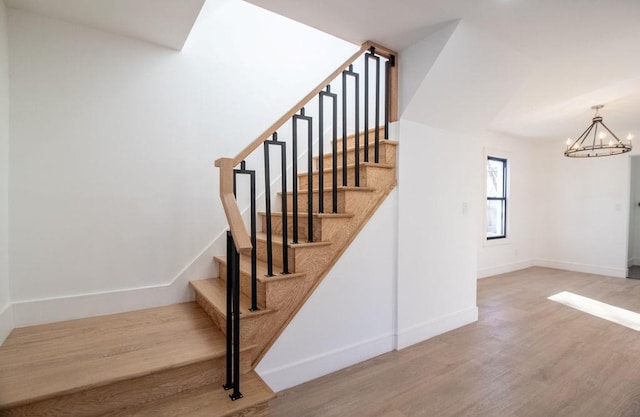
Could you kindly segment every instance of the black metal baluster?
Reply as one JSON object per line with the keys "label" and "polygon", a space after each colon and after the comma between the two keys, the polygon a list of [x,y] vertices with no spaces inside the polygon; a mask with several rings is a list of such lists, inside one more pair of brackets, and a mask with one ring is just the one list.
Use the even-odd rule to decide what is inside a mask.
{"label": "black metal baluster", "polygon": [[299,213],[297,197],[298,197],[297,160],[298,156],[297,145],[298,134],[297,127],[298,120],[302,120],[308,122],[308,167],[309,169],[307,174],[308,182],[308,200],[308,208],[307,212],[308,216],[308,233],[311,242],[313,230],[312,221],[313,205],[312,148],[312,118],[305,115],[305,110],[303,106],[299,114],[294,115],[292,119],[293,139],[293,182],[292,186],[294,194],[293,201],[293,243],[299,243],[299,238],[298,221]]}
{"label": "black metal baluster", "polygon": [[[308,185],[307,214],[307,242],[313,242],[313,166],[313,146],[312,123],[312,118],[309,116],[308,129],[308,164],[307,179]],[[319,190],[318,195],[318,205],[320,206],[323,199],[322,180],[319,172],[318,183]]]}
{"label": "black metal baluster", "polygon": [[365,53],[364,66],[364,140],[364,162],[369,162],[369,57],[375,53],[375,48],[371,47],[369,52]]}
{"label": "black metal baluster", "polygon": [[[375,56],[376,64],[376,79],[375,102],[375,128],[374,139],[375,143],[374,148],[374,162],[379,164],[379,155],[380,127],[380,68],[380,57]],[[372,50],[373,53],[373,47]]]}
{"label": "black metal baluster", "polygon": [[250,181],[250,209],[251,217],[250,221],[252,246],[251,257],[251,304],[250,311],[255,311],[259,310],[257,303],[257,256],[256,248],[257,226],[256,215],[257,217],[256,202],[255,170],[246,170],[246,161],[241,161],[241,169],[234,169],[233,186],[234,195],[236,195],[236,179],[237,175],[249,175]]}
{"label": "black metal baluster", "polygon": [[[323,147],[324,129],[324,115],[323,100],[325,96],[332,99],[333,108],[332,115],[332,132],[333,136],[332,141],[332,210],[333,214],[337,212],[337,129],[337,94],[331,92],[330,86],[328,85],[325,91],[321,91],[319,94],[320,117],[319,126],[319,137],[319,175],[322,180],[320,188],[322,189],[324,185],[323,177],[324,173],[323,169],[324,159]],[[323,206],[320,206],[319,212],[324,213]],[[321,195],[319,203],[323,203],[322,193]]]}
{"label": "black metal baluster", "polygon": [[282,274],[289,274],[288,265],[288,221],[287,188],[287,176],[286,167],[287,163],[286,156],[286,143],[281,141],[281,178],[282,190],[281,194],[282,216],[282,236],[283,244],[282,248],[283,260],[283,269]]}
{"label": "black metal baluster", "polygon": [[[342,72],[342,185],[347,187],[347,173],[346,169],[347,161],[347,93],[347,72],[346,70]],[[353,65],[350,65],[349,69],[353,69]]]}
{"label": "black metal baluster", "polygon": [[[292,119],[292,157],[292,167],[293,171],[292,178],[292,220],[293,236],[292,243],[298,243],[298,194],[297,163],[297,125],[296,121],[298,115],[294,115]],[[287,242],[283,241],[283,248]]]}
{"label": "black metal baluster", "polygon": [[251,262],[251,304],[250,311],[255,311],[259,310],[257,303],[257,228],[257,216],[256,197],[256,193],[255,170],[250,171],[251,190],[250,194],[251,202],[251,239],[252,243]]}
{"label": "black metal baluster", "polygon": [[[297,149],[297,122],[300,120],[307,122],[308,149],[307,152],[308,156],[307,179],[307,191],[308,195],[307,202],[307,234],[309,243],[313,241],[313,164],[313,147],[312,124],[312,117],[305,115],[305,109],[302,108],[299,115],[293,115],[293,127],[294,133],[293,140],[294,148]],[[298,243],[298,221],[297,198],[296,199],[296,205],[294,211],[294,222],[293,239],[294,243]],[[294,158],[297,158],[297,152],[294,152]],[[297,177],[294,187],[297,187]],[[320,191],[319,196],[320,199],[322,195]]]}
{"label": "black metal baluster", "polygon": [[232,310],[233,286],[232,288],[233,272],[232,268],[233,258],[234,244],[231,232],[227,230],[227,254],[226,258],[227,262],[227,286],[226,309],[226,380],[222,387],[226,390],[233,389],[233,342],[232,337],[233,333]]}
{"label": "black metal baluster", "polygon": [[360,97],[359,90],[360,92],[359,75],[356,73],[354,73],[355,81],[355,156],[355,186],[358,187],[360,186],[360,134],[359,115],[360,107],[359,105],[360,101]]}
{"label": "black metal baluster", "polygon": [[272,134],[272,140],[268,140],[264,142],[265,161],[265,194],[267,241],[267,265],[268,269],[267,276],[273,276],[273,239],[271,213],[270,182],[269,146],[274,145],[280,147],[281,155],[281,176],[282,190],[281,194],[282,210],[282,222],[283,256],[283,274],[288,274],[288,247],[286,243],[288,240],[288,224],[287,201],[286,149],[286,143],[278,141],[277,132]]}
{"label": "black metal baluster", "polygon": [[227,328],[226,341],[227,354],[226,359],[226,381],[223,387],[226,390],[234,389],[230,397],[234,401],[243,397],[240,391],[240,371],[239,366],[240,344],[240,330],[239,326],[240,314],[239,302],[240,294],[240,275],[239,266],[240,258],[230,231],[227,231],[227,309],[226,326]]}
{"label": "black metal baluster", "polygon": [[391,79],[391,68],[395,66],[395,55],[390,55],[388,59],[385,64],[385,124],[384,122],[385,130],[384,139],[389,139],[389,129],[390,109],[391,95],[390,91]]}
{"label": "black metal baluster", "polygon": [[359,186],[360,182],[359,173],[360,163],[359,120],[359,74],[353,71],[353,65],[350,65],[348,70],[343,71],[343,75],[342,79],[343,83],[343,185],[347,186],[347,158],[346,135],[346,123],[347,113],[346,109],[347,101],[347,76],[353,77],[355,82],[355,132],[354,136],[355,148],[355,186]]}
{"label": "black metal baluster", "polygon": [[[324,130],[324,115],[323,100],[325,91],[320,91],[318,98],[319,102],[318,135],[319,139],[318,146],[318,183],[319,191],[318,212],[323,214],[324,210],[324,156],[323,152]],[[327,86],[328,90],[331,87]]]}
{"label": "black metal baluster", "polygon": [[233,326],[233,390],[229,397],[234,401],[243,397],[243,395],[240,391],[240,306],[240,255],[233,244],[232,256],[233,258],[233,310],[232,314]]}
{"label": "black metal baluster", "polygon": [[[267,251],[267,277],[273,277],[273,260],[272,237],[272,225],[271,202],[270,172],[269,141],[264,141],[264,156],[265,178],[265,199],[266,223],[267,245],[266,249]],[[277,134],[273,133],[273,141],[277,141]]]}
{"label": "black metal baluster", "polygon": [[365,54],[365,107],[365,145],[364,158],[365,162],[369,162],[369,143],[368,139],[369,131],[369,123],[368,125],[369,111],[369,60],[374,60],[376,65],[375,69],[376,73],[375,84],[375,112],[374,155],[374,160],[377,164],[379,161],[379,148],[380,100],[380,57],[375,54],[375,48],[372,46],[368,53]]}

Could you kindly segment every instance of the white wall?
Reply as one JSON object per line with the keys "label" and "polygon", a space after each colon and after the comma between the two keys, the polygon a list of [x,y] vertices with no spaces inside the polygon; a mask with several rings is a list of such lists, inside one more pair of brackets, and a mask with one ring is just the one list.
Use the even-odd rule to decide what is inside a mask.
{"label": "white wall", "polygon": [[397,189],[390,194],[303,307],[282,334],[257,367],[257,371],[273,390],[279,391],[354,364],[395,349],[396,272],[397,214]]}
{"label": "white wall", "polygon": [[11,112],[10,198],[11,292],[17,326],[145,307],[190,299],[186,280],[216,275],[211,256],[217,249],[211,244],[226,226],[217,193],[217,173],[212,163],[216,158],[235,155],[358,47],[240,1],[225,0],[206,4],[182,53],[139,41],[14,10],[9,10]]}
{"label": "white wall", "polygon": [[402,119],[400,125],[399,168],[398,255],[397,346],[401,348],[477,320],[476,293],[477,247],[480,219],[483,212],[480,205],[482,184],[480,174],[482,167],[482,147],[476,138],[437,129]]}
{"label": "white wall", "polygon": [[[472,202],[478,206],[474,221],[479,222],[478,234],[472,237],[478,260],[477,273],[482,277],[531,266],[533,261],[532,225],[530,216],[534,214],[531,208],[533,178],[530,143],[485,130],[488,124],[495,118],[516,88],[523,83],[530,69],[527,58],[463,20],[452,22],[401,52],[401,101],[402,119],[452,132],[453,137],[465,137],[473,149],[481,149],[473,158],[473,164],[465,169],[470,178],[477,182],[480,188],[477,199]],[[505,240],[486,242],[483,229],[485,213],[484,188],[484,154],[483,149],[509,157],[512,183],[509,208],[509,238]],[[465,149],[460,149],[460,153],[469,152],[469,145],[465,145]],[[503,71],[507,65],[510,69],[507,74]]]}
{"label": "white wall", "polygon": [[[508,91],[522,79],[522,68],[518,67],[500,80],[492,79],[490,93],[476,91],[480,84],[471,82],[468,74],[469,60],[474,60],[474,78],[490,79],[505,58],[513,58],[514,52],[491,40],[463,21],[453,23],[401,52],[400,63],[402,113],[400,127],[399,168],[397,347],[402,348],[477,320],[476,293],[476,280],[478,268],[478,250],[484,214],[483,187],[483,143],[486,133],[460,109],[469,105],[468,95],[483,96],[483,119],[489,120],[489,113],[496,112]],[[469,55],[469,46],[488,48],[490,59],[482,58],[479,66],[475,65],[475,55]],[[483,259],[489,264],[498,262],[487,253]],[[503,139],[492,139],[500,146]]]}
{"label": "white wall", "polygon": [[598,158],[566,158],[563,154],[565,144],[561,141],[537,143],[535,157],[537,184],[535,210],[536,214],[535,251],[538,265],[619,277],[626,277],[629,207],[629,194],[630,160],[628,155]]}
{"label": "white wall", "polygon": [[14,326],[10,301],[8,229],[9,193],[8,189],[9,167],[8,163],[9,143],[9,79],[7,25],[6,10],[4,2],[0,0],[0,345]]}
{"label": "white wall", "polygon": [[[478,277],[480,278],[508,272],[533,266],[535,257],[534,246],[535,218],[537,214],[534,208],[536,201],[536,195],[534,195],[536,174],[534,155],[535,143],[494,133],[486,133],[482,139],[484,150],[482,157],[484,163],[486,155],[508,158],[508,168],[507,239],[486,240],[485,226],[481,227],[478,238]],[[485,200],[486,192],[484,188],[486,183],[483,177],[482,184],[483,190],[480,202],[481,206],[480,211],[481,219],[483,226],[486,217]],[[483,168],[479,175],[486,177],[486,172]]]}

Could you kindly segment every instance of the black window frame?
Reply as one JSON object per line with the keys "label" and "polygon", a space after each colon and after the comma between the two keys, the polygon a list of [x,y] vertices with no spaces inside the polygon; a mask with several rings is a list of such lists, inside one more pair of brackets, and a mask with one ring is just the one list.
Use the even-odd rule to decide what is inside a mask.
{"label": "black window frame", "polygon": [[[504,209],[502,219],[502,226],[503,234],[496,236],[487,236],[487,231],[485,227],[485,235],[487,240],[504,239],[507,237],[507,188],[508,179],[507,175],[508,169],[507,171],[508,160],[505,158],[496,157],[492,156],[487,156],[487,167],[489,161],[494,161],[502,163],[503,171],[503,184],[502,197],[490,197],[486,194],[487,201],[502,201]],[[488,175],[488,169],[485,173],[485,175]]]}

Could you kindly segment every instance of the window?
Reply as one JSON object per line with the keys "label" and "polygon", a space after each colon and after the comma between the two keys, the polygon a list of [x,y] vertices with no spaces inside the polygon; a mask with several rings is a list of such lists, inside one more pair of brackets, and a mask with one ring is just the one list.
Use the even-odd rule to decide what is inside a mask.
{"label": "window", "polygon": [[498,239],[506,237],[507,196],[507,159],[488,156],[487,161],[487,184],[486,188],[487,192],[487,214],[486,239]]}

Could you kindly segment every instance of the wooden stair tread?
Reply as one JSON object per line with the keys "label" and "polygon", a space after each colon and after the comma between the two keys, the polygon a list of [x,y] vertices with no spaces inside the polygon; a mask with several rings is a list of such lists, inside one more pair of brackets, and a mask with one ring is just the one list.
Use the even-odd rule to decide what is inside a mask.
{"label": "wooden stair tread", "polygon": [[[382,142],[384,135],[385,129],[384,125],[379,125],[378,130],[380,135],[380,139]],[[375,133],[376,127],[374,126],[374,127],[368,129],[368,131],[371,138]],[[355,132],[348,134],[347,137],[347,141],[355,139]],[[363,139],[366,131],[364,130],[363,130],[359,132],[359,136]],[[341,138],[337,138],[337,142],[342,142],[344,138],[345,137],[339,137]]]}
{"label": "wooden stair tread", "polygon": [[[352,213],[312,213],[312,217],[317,218],[326,218],[330,219],[335,218],[335,219],[342,218],[351,218],[355,215]],[[308,212],[299,212],[298,215],[302,218],[308,218]],[[282,217],[282,212],[272,212],[272,217]],[[258,212],[258,215],[266,216],[266,212]],[[286,216],[293,216],[293,212],[288,211]]]}
{"label": "wooden stair tread", "polygon": [[[267,276],[268,268],[267,263],[257,259],[257,281],[267,283],[270,281],[285,279],[299,278],[306,275],[303,273],[297,273],[293,272],[288,274],[284,274],[277,272],[277,268],[274,268],[274,276],[271,277]],[[240,264],[242,272],[249,275],[251,274],[251,265],[250,256],[245,255],[241,255],[241,262]],[[224,257],[214,256],[214,260],[226,265],[226,258]]]}
{"label": "wooden stair tread", "polygon": [[[226,317],[226,284],[221,278],[210,278],[210,279],[191,281],[190,284],[193,288],[215,308],[221,316]],[[240,306],[241,318],[248,318],[270,313],[273,311],[268,309],[263,309],[256,311],[250,311],[251,303],[250,298],[246,295],[242,293],[240,295]]]}
{"label": "wooden stair tread", "polygon": [[[137,327],[144,323],[146,329],[155,326],[162,326],[165,322],[170,321],[175,324],[179,323],[195,328],[208,325],[205,317],[196,313],[197,309],[193,303],[183,303],[163,307],[140,310],[134,312],[106,315],[74,320],[63,321],[14,329],[9,338],[3,343],[2,348],[19,345],[23,346],[30,343],[44,343],[49,344],[55,339],[77,336],[78,328],[82,327],[86,334],[102,334],[108,331],[112,331],[116,333],[125,332],[132,327]],[[196,311],[189,311],[186,315],[185,310],[195,309]]]}
{"label": "wooden stair tread", "polygon": [[[396,166],[393,164],[389,164],[369,162],[360,162],[359,166],[362,168],[371,168],[390,169],[394,169]],[[324,173],[333,173],[333,168],[331,167],[324,167]],[[346,166],[348,170],[354,168],[355,168],[355,163],[350,163]],[[298,177],[308,176],[308,172],[302,172],[298,173]],[[312,174],[316,175],[320,172],[316,169],[312,170]],[[342,171],[342,166],[338,166],[338,171]]]}
{"label": "wooden stair tread", "polygon": [[[373,192],[377,189],[373,187],[355,186],[339,186],[337,190],[338,192],[345,191]],[[309,190],[303,189],[297,191],[298,195],[303,194],[307,194]],[[333,189],[329,186],[324,188],[324,193],[330,193]],[[311,192],[315,193],[319,192],[319,188],[314,188]],[[288,191],[286,195],[293,195],[293,191]],[[282,194],[279,191],[278,194]]]}
{"label": "wooden stair tread", "polygon": [[[229,397],[230,391],[226,391],[217,385],[210,385],[171,396],[138,408],[126,409],[120,413],[109,415],[124,417],[178,417],[182,416],[189,417],[225,417],[234,415],[245,410],[249,413],[252,408],[266,403],[275,397],[274,393],[258,375],[254,370],[240,377],[240,390],[244,397],[232,402]],[[254,414],[245,414],[249,416]]]}
{"label": "wooden stair tread", "polygon": [[18,329],[7,338],[7,343],[0,348],[0,409],[11,407],[105,385],[177,367],[225,356],[225,338],[208,317],[195,303],[184,303],[170,306]]}
{"label": "wooden stair tread", "polygon": [[[380,144],[385,144],[393,146],[397,146],[399,143],[398,141],[390,139],[384,139],[382,134],[379,139]],[[375,148],[375,138],[371,133],[370,139],[369,148]],[[348,144],[347,151],[355,151],[355,144]],[[339,146],[338,147],[338,153],[342,153],[342,139],[338,139]],[[325,152],[325,156],[331,155],[332,151],[331,147],[328,148],[330,149],[324,148]],[[360,150],[364,149],[364,135],[360,135],[362,140],[360,144]],[[355,138],[352,136],[347,140],[352,140]],[[372,156],[372,152],[368,155]],[[385,130],[381,130],[381,134],[382,132]]]}
{"label": "wooden stair tread", "polygon": [[[291,238],[288,238],[288,248],[298,248],[320,246],[327,246],[331,245],[331,241],[305,242],[301,241],[298,243],[292,243]],[[273,234],[272,239],[273,243],[282,245],[282,235]],[[256,239],[265,242],[267,241],[267,234],[263,232],[258,232],[256,235]]]}

